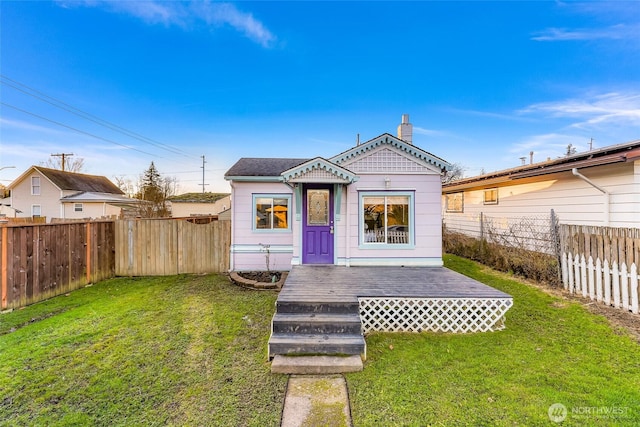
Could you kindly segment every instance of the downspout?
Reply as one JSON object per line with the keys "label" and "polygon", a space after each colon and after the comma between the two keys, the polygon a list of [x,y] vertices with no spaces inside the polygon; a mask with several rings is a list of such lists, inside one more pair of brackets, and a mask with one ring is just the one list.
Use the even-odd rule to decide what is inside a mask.
{"label": "downspout", "polygon": [[230,254],[229,259],[229,271],[234,271],[234,264],[235,253],[232,249],[235,243],[235,225],[236,221],[234,219],[234,215],[236,214],[235,201],[236,200],[235,193],[235,186],[233,181],[230,181],[229,183],[232,190],[231,195],[230,207],[231,211],[231,244],[229,250]]}
{"label": "downspout", "polygon": [[571,173],[584,181],[604,194],[605,198],[605,202],[604,204],[605,210],[604,215],[605,213],[604,225],[609,227],[610,217],[610,193],[606,190],[593,182],[588,178],[580,173],[577,168],[573,168]]}

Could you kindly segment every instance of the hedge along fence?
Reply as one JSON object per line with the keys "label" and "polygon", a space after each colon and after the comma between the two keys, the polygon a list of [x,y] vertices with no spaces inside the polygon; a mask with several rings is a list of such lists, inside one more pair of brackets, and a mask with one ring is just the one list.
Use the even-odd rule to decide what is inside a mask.
{"label": "hedge along fence", "polygon": [[571,225],[560,225],[560,241],[563,287],[571,293],[580,294],[585,298],[589,298],[610,306],[637,314],[640,312],[639,301],[640,297],[638,267],[640,260],[640,228],[619,228]]}
{"label": "hedge along fence", "polygon": [[480,239],[449,229],[444,223],[443,228],[443,251],[478,261],[500,271],[510,272],[529,279],[554,285],[560,285],[560,271],[558,247],[557,218],[552,210],[550,216],[527,217],[511,219],[495,218],[480,215]]}
{"label": "hedge along fence", "polygon": [[77,289],[91,283],[115,276],[115,242],[113,221],[99,222],[69,223],[61,224],[35,224],[0,227],[0,306],[3,310],[20,307]]}

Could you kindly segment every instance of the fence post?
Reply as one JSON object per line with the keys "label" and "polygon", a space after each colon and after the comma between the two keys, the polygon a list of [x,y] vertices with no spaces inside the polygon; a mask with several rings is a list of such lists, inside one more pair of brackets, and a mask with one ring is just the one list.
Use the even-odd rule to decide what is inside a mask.
{"label": "fence post", "polygon": [[87,221],[86,226],[86,282],[87,284],[91,283],[91,251],[92,247],[91,234],[91,223]]}
{"label": "fence post", "polygon": [[550,212],[551,231],[551,235],[553,247],[557,262],[557,270],[558,280],[560,284],[562,282],[561,259],[561,239],[559,231],[559,223],[558,219],[553,208]]}
{"label": "fence post", "polygon": [[1,266],[1,279],[0,277],[1,285],[1,308],[6,309],[8,305],[7,296],[7,264],[8,260],[7,247],[7,227],[2,227],[1,238],[1,260],[0,258]]}

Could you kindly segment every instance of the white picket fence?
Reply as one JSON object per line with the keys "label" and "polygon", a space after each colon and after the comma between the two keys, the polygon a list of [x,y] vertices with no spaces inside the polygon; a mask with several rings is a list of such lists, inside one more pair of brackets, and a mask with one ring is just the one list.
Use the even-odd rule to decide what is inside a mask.
{"label": "white picket fence", "polygon": [[624,261],[619,267],[616,260],[610,266],[608,260],[601,261],[598,257],[595,262],[591,256],[586,261],[584,254],[574,256],[570,253],[563,253],[561,262],[563,283],[564,288],[571,293],[582,294],[583,297],[603,303],[609,306],[629,311],[635,314],[639,314],[639,299],[638,270],[635,262],[628,268]]}
{"label": "white picket fence", "polygon": [[609,306],[639,314],[638,254],[640,253],[640,229],[628,229],[586,226],[562,225],[560,230],[561,242],[561,249],[560,260],[563,286],[568,292],[582,296]]}

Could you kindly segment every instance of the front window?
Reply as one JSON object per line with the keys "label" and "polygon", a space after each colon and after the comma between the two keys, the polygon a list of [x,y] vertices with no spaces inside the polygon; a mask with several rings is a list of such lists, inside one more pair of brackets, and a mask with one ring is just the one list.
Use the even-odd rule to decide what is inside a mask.
{"label": "front window", "polygon": [[393,245],[410,243],[412,227],[412,212],[411,195],[401,194],[387,193],[389,194],[369,195],[362,195],[362,232],[364,244],[386,244]]}
{"label": "front window", "polygon": [[41,215],[41,206],[39,205],[32,205],[32,217],[40,217]]}
{"label": "front window", "polygon": [[74,211],[77,212],[83,212],[83,204],[81,203],[75,203],[74,206]]}
{"label": "front window", "polygon": [[36,176],[32,177],[31,178],[31,194],[34,195],[39,195],[41,194],[40,189],[40,177]]}
{"label": "front window", "polygon": [[290,197],[283,195],[254,195],[254,206],[255,230],[284,230],[289,229],[290,221]]}

